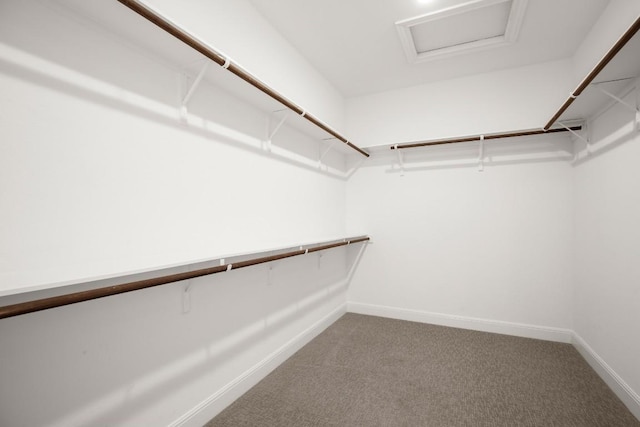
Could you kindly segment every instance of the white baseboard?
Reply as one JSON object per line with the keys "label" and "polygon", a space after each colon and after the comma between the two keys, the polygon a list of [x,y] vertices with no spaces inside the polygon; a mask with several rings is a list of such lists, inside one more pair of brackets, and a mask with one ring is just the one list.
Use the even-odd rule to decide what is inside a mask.
{"label": "white baseboard", "polygon": [[346,303],[343,303],[321,319],[293,338],[228,384],[223,387],[178,419],[171,423],[168,427],[201,427],[241,396],[301,348],[336,321],[346,312]]}
{"label": "white baseboard", "polygon": [[585,340],[580,337],[577,333],[573,332],[572,344],[588,363],[622,401],[636,418],[640,419],[640,396],[589,346]]}
{"label": "white baseboard", "polygon": [[488,332],[566,343],[572,343],[572,330],[540,326],[468,317],[393,307],[353,302],[349,302],[347,310],[349,312],[432,324]]}
{"label": "white baseboard", "polygon": [[573,344],[576,349],[637,418],[640,419],[640,396],[576,333],[568,329],[538,326],[518,323],[476,318],[354,302],[340,305],[324,317],[290,340],[250,369],[206,399],[187,413],[169,425],[169,427],[195,427],[202,426],[270,373],[274,369],[342,316],[345,312],[349,312],[473,330],[503,334]]}

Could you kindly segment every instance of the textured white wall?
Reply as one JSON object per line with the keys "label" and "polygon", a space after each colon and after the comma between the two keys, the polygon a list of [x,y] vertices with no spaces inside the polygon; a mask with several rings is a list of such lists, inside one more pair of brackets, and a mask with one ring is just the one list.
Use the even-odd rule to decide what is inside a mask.
{"label": "textured white wall", "polygon": [[347,113],[348,133],[363,146],[380,145],[430,139],[449,138],[459,136],[527,129],[540,129],[546,122],[558,104],[563,102],[571,86],[571,61],[565,60],[477,75],[360,97],[347,100]]}
{"label": "textured white wall", "polygon": [[[259,149],[265,136],[268,115],[210,85],[202,84],[192,99],[190,126],[183,125],[179,119],[178,98],[179,74],[83,22],[75,22],[37,2],[16,3],[3,5],[1,58],[2,114],[1,164],[2,182],[0,293],[26,287],[116,273],[340,236],[344,233],[345,182],[289,162],[275,160]],[[293,131],[285,131],[285,143],[317,151],[317,143]],[[51,51],[59,53],[48,59]]]}
{"label": "textured white wall", "polygon": [[[403,177],[392,165],[394,160],[364,167],[349,181],[347,189],[348,231],[366,230],[375,240],[368,249],[349,291],[349,302],[393,307],[418,311],[558,328],[571,328],[571,294],[572,190],[571,167],[567,162],[520,160],[485,166],[485,172],[478,172],[475,163],[447,164],[438,158],[447,153],[452,157],[460,148],[423,149],[422,158],[431,158],[429,166],[421,167],[407,157],[407,171]],[[518,150],[518,142],[512,141],[486,147],[489,159],[499,150]],[[471,145],[475,156],[478,145]]]}
{"label": "textured white wall", "polygon": [[[46,2],[2,1],[0,11],[0,292],[6,294],[92,277],[342,236],[345,230],[345,182],[312,169],[266,155],[260,148],[267,120],[265,114],[209,84],[203,84],[191,102],[189,126],[180,123],[178,109],[179,77],[177,71],[94,25]],[[11,318],[0,321],[0,426],[170,425],[287,344],[300,345],[299,335],[344,310],[347,250],[339,249],[325,253],[320,263],[316,254],[277,262],[270,274],[264,265],[191,281],[191,312],[182,313],[184,282]],[[285,130],[281,142],[316,149],[316,145],[295,131]],[[212,416],[222,401],[215,401],[203,414]]]}
{"label": "textured white wall", "polygon": [[573,91],[582,81],[584,77],[588,74],[640,15],[640,2],[633,0],[611,0],[604,12],[595,24],[572,58],[572,62],[574,86],[570,89]]}
{"label": "textured white wall", "polygon": [[205,1],[192,0],[177,2],[170,0],[145,0],[147,4],[178,24],[184,29],[228,55],[236,62],[270,86],[340,132],[344,132],[344,101],[341,94],[279,33],[264,18],[247,0],[227,0]]}
{"label": "textured white wall", "polygon": [[[640,135],[633,130],[633,113],[617,105],[595,121],[591,127],[594,153],[585,157],[575,166],[575,232],[574,327],[576,332],[638,395],[640,391],[640,370],[637,365],[640,358],[640,342],[637,338],[640,332],[640,231],[638,223],[640,216],[640,174],[637,163],[640,158]],[[633,103],[633,94],[626,100]]]}

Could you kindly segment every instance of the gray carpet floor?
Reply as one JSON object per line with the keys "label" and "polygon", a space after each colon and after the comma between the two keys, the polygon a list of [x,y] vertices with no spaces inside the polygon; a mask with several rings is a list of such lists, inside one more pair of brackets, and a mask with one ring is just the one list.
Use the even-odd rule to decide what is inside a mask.
{"label": "gray carpet floor", "polygon": [[206,427],[225,426],[512,426],[640,426],[639,422],[605,384],[571,345],[348,313],[331,326],[207,424]]}

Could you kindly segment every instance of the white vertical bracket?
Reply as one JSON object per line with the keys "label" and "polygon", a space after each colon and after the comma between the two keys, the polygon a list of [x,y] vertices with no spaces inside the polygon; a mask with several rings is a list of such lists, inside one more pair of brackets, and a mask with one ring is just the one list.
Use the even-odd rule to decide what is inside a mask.
{"label": "white vertical bracket", "polygon": [[271,286],[273,283],[273,273],[274,267],[273,262],[272,262],[268,264],[267,271],[267,286]]}
{"label": "white vertical bracket", "polygon": [[206,60],[196,78],[193,83],[188,89],[186,93],[181,102],[180,111],[182,119],[186,122],[187,116],[187,105],[191,98],[195,92],[198,86],[201,82],[208,68],[210,61]]}
{"label": "white vertical bracket", "polygon": [[586,151],[589,155],[591,152],[590,135],[588,126],[586,121],[582,125],[582,132],[584,136],[575,131],[568,126],[561,122],[558,122],[559,125],[568,131],[574,136],[580,140],[582,140],[586,145]]}
{"label": "white vertical bracket", "polygon": [[[322,161],[326,156],[332,149],[339,139],[335,138],[334,138],[332,142],[327,149],[323,152],[321,151],[319,156],[318,163],[318,167],[319,169],[322,165]],[[322,146],[320,146],[320,151],[322,148]]]}
{"label": "white vertical bracket", "polygon": [[[267,151],[271,152],[271,144],[273,138],[281,128],[288,118],[289,116],[289,110],[280,110],[273,112],[269,119],[267,127],[267,131],[266,148]],[[271,131],[271,125],[275,114],[280,112],[284,112],[283,116],[278,122],[275,127]]]}
{"label": "white vertical bracket", "polygon": [[635,113],[634,122],[634,130],[640,132],[640,79],[636,81],[635,88],[636,97],[635,101],[635,105],[627,102],[621,98],[613,94],[600,86],[596,86],[600,91],[611,98],[617,102],[621,105],[631,110]]}
{"label": "white vertical bracket", "polygon": [[635,83],[636,93],[636,106],[635,125],[635,130],[640,133],[640,78],[638,78]]}
{"label": "white vertical bracket", "polygon": [[478,166],[478,171],[483,173],[484,169],[484,135],[480,135],[479,151]]}
{"label": "white vertical bracket", "polygon": [[322,261],[323,255],[322,251],[320,251],[318,252],[317,265],[317,269],[320,270],[322,265]]}
{"label": "white vertical bracket", "polygon": [[611,98],[620,104],[634,111],[634,112],[638,110],[638,106],[636,104],[635,106],[625,101],[619,97],[615,95],[598,85],[596,87],[603,93]]}
{"label": "white vertical bracket", "polygon": [[395,144],[394,148],[396,152],[400,169],[400,175],[401,177],[404,176],[405,172],[403,154],[402,156],[401,150],[398,148],[398,144]]}
{"label": "white vertical bracket", "polygon": [[188,280],[184,289],[182,293],[182,313],[185,314],[190,312],[191,310],[191,297],[192,281]]}

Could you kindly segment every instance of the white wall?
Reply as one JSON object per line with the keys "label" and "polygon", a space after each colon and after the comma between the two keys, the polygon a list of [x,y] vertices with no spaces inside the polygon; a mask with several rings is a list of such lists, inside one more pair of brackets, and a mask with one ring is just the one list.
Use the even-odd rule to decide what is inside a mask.
{"label": "white wall", "polygon": [[[261,148],[268,116],[209,83],[202,86],[192,100],[188,126],[179,121],[178,101],[180,76],[173,68],[86,21],[44,2],[3,1],[0,7],[0,230],[0,292],[6,295],[67,282],[236,253],[327,239],[345,234],[345,181],[320,171],[266,154]],[[335,250],[319,256],[300,257],[276,263],[271,274],[264,265],[191,281],[192,311],[183,314],[183,295],[187,283],[175,284],[6,319],[0,321],[0,425],[22,426],[129,425],[169,425],[202,405],[203,412],[185,425],[202,423],[236,395],[344,311],[349,250]],[[280,144],[317,148],[317,144],[293,129],[283,131]],[[215,397],[244,375],[249,379],[227,394]]]}
{"label": "white wall", "polygon": [[265,83],[340,132],[344,132],[344,101],[341,94],[278,32],[259,13],[247,0],[185,1],[177,2],[170,0],[146,0],[147,4],[188,31],[231,57],[234,62],[238,63]]}
{"label": "white wall", "polygon": [[355,98],[347,99],[347,129],[352,138],[364,146],[399,143],[404,142],[527,129],[541,129],[558,105],[563,102],[568,92],[573,89],[571,61],[563,60],[444,81]]}
{"label": "white wall", "polygon": [[[615,106],[591,125],[593,154],[586,156],[576,166],[574,171],[575,187],[575,235],[574,326],[576,334],[634,391],[636,402],[632,409],[640,418],[640,371],[638,363],[640,359],[640,340],[638,340],[640,319],[640,229],[637,222],[640,217],[640,173],[636,164],[640,158],[640,135],[633,131],[633,113],[620,106]],[[633,103],[633,94],[625,99]]]}
{"label": "white wall", "polygon": [[[424,149],[417,162],[407,153],[405,159],[407,170],[403,177],[392,158],[368,163],[349,181],[347,189],[348,230],[355,233],[365,229],[374,238],[349,290],[350,307],[382,315],[386,311],[394,317],[406,315],[415,319],[439,323],[439,314],[445,314],[450,325],[453,318],[478,319],[500,322],[546,328],[549,334],[538,335],[550,339],[567,340],[566,329],[571,327],[572,173],[570,165],[565,161],[537,160],[533,158],[509,161],[503,152],[502,162],[497,160],[499,151],[519,150],[519,144],[528,144],[522,141],[487,143],[486,156],[497,161],[485,163],[485,172],[478,172],[473,156],[477,157],[478,144],[467,144],[467,148],[453,147]],[[551,141],[531,140],[531,147],[549,144],[562,153],[563,138]],[[486,329],[491,325],[467,322],[458,326]],[[523,330],[498,328],[501,332],[527,335]]]}
{"label": "white wall", "polygon": [[188,283],[177,283],[0,320],[0,426],[129,426],[202,425],[316,334],[336,320],[345,310],[346,253],[344,248],[325,252],[320,265],[316,255],[288,259],[275,263],[272,272],[264,265],[191,280],[191,311],[183,313],[183,294]]}
{"label": "white wall", "polygon": [[595,24],[572,58],[572,62],[574,86],[571,90],[573,91],[619,39],[622,34],[629,28],[640,15],[640,2],[633,0],[611,0],[609,4],[602,15]]}
{"label": "white wall", "polygon": [[[179,119],[178,96],[179,74],[84,22],[75,22],[37,2],[4,2],[3,10],[0,83],[2,87],[2,182],[2,242],[0,246],[0,292],[43,284],[141,269],[247,251],[287,245],[344,235],[344,181],[264,154],[262,147],[268,115],[205,83],[192,98],[190,125],[184,126]],[[316,149],[317,143],[289,129],[285,143]]]}

